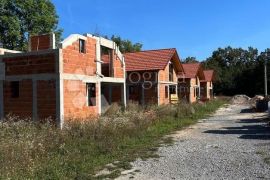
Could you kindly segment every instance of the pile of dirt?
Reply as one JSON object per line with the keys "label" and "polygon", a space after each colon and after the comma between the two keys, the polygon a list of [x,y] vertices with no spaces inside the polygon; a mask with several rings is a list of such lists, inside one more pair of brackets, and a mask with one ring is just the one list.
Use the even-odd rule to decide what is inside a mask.
{"label": "pile of dirt", "polygon": [[257,101],[260,101],[265,99],[263,96],[258,95],[254,96],[254,97],[250,99],[249,103],[250,103],[251,108],[255,109],[256,107]]}
{"label": "pile of dirt", "polygon": [[234,104],[249,104],[251,99],[251,98],[245,95],[236,95],[231,99],[231,103]]}

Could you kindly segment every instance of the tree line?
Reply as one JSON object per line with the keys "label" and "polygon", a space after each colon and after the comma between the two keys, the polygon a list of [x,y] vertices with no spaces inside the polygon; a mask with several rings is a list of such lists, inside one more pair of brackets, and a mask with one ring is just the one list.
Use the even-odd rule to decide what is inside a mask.
{"label": "tree line", "polygon": [[[248,49],[238,48],[233,48],[229,46],[224,48],[219,48],[213,52],[211,56],[202,62],[203,66],[207,69],[215,69],[215,75],[214,92],[217,94],[230,95],[241,94],[245,94],[251,96],[259,94],[264,95],[264,68],[265,62],[268,70],[267,76],[270,77],[270,66],[268,62],[270,59],[270,49],[266,49],[265,51],[259,53],[258,48],[249,47]],[[185,59],[182,61],[185,63],[199,62],[193,57],[189,57]],[[267,81],[270,83],[270,80]]]}

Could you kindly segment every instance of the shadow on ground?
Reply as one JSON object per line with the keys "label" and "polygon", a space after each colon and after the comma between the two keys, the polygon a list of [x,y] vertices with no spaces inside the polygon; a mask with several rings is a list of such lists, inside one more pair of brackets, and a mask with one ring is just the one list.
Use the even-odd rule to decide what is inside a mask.
{"label": "shadow on ground", "polygon": [[242,109],[240,113],[254,113],[254,110],[249,108],[245,109]]}
{"label": "shadow on ground", "polygon": [[[267,116],[261,116],[260,118],[252,119],[242,119],[236,122],[235,123],[235,128],[234,126],[230,127],[224,127],[220,129],[216,130],[210,130],[204,131],[204,133],[219,134],[225,134],[223,135],[230,134],[239,134],[239,138],[242,139],[247,139],[266,140],[270,140],[270,131],[269,120],[265,117]],[[246,109],[244,109],[240,112],[243,113],[252,113],[252,110]],[[239,123],[242,123],[246,125],[239,126]]]}

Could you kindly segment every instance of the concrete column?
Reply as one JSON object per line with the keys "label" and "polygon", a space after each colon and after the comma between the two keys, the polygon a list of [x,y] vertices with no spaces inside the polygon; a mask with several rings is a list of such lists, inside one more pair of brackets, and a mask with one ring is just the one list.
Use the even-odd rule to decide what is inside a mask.
{"label": "concrete column", "polygon": [[124,106],[125,107],[126,107],[127,101],[126,88],[126,87],[125,83],[121,85],[121,100]]}
{"label": "concrete column", "polygon": [[61,129],[63,128],[64,120],[64,89],[63,91],[64,86],[63,83],[64,85],[64,80],[62,78],[61,74],[60,74],[58,79],[56,81],[56,110],[57,126],[61,128]]}
{"label": "concrete column", "polygon": [[102,84],[99,80],[97,83],[98,89],[98,94],[97,98],[98,102],[98,114],[101,114],[102,112],[102,102],[101,104],[102,100],[101,88],[101,84]]}
{"label": "concrete column", "polygon": [[62,51],[60,48],[57,54],[56,59],[58,59],[58,61],[56,61],[56,68],[58,71],[58,76],[55,81],[56,86],[56,112],[57,126],[62,129],[64,124],[64,88],[63,71],[64,66],[63,63],[63,56]]}
{"label": "concrete column", "polygon": [[4,117],[4,102],[3,89],[3,85],[4,81],[0,81],[0,119],[1,121]]}
{"label": "concrete column", "polygon": [[37,105],[37,80],[33,79],[32,82],[32,119],[33,121],[37,121],[38,120]]}
{"label": "concrete column", "polygon": [[100,37],[96,42],[96,66],[97,70],[96,71],[98,75],[101,75],[101,50]]}
{"label": "concrete column", "polygon": [[127,104],[127,100],[126,89],[126,84],[124,82],[123,86],[123,90],[124,102],[124,103],[125,108]]}

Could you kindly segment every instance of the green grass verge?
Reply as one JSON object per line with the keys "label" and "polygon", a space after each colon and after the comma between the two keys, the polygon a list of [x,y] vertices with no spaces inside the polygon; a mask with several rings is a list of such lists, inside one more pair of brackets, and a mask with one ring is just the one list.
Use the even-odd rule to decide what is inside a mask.
{"label": "green grass verge", "polygon": [[[95,179],[112,178],[117,177],[120,173],[120,169],[131,169],[130,162],[139,157],[143,159],[151,157],[158,157],[155,153],[158,146],[163,143],[172,143],[171,139],[161,138],[175,131],[193,124],[212,113],[225,103],[227,102],[223,100],[215,100],[204,104],[196,104],[184,109],[181,107],[169,107],[169,114],[163,113],[168,111],[168,107],[156,107],[152,110],[145,111],[137,110],[131,113],[120,113],[120,115],[115,115],[109,120],[122,119],[128,119],[127,125],[119,122],[115,123],[107,122],[101,125],[99,123],[84,126],[76,125],[61,131],[49,125],[34,124],[25,122],[3,123],[0,129],[0,179],[4,179],[8,178],[15,179]],[[114,163],[114,166],[107,168],[112,172],[107,175],[94,176],[96,172],[103,169],[109,163]],[[194,109],[195,113],[188,112],[189,109]],[[128,121],[132,120],[132,124]]]}

